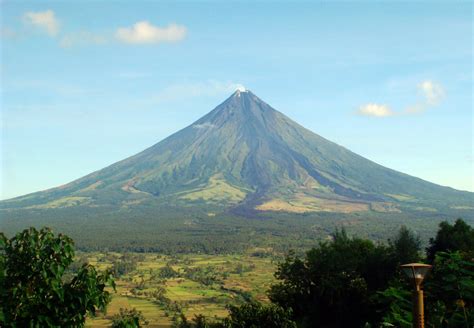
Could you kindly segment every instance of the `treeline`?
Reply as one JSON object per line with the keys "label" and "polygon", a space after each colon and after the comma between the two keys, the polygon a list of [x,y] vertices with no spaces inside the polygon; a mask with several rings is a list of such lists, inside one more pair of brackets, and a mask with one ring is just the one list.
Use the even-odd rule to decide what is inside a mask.
{"label": "treeline", "polygon": [[[231,213],[221,213],[222,209],[200,209],[156,207],[140,209],[139,213],[125,209],[118,211],[106,208],[96,208],[70,207],[51,210],[25,210],[6,213],[1,218],[2,231],[11,237],[17,232],[32,226],[39,227],[48,226],[69,236],[74,239],[77,250],[88,252],[92,251],[137,252],[150,252],[166,254],[187,254],[191,253],[216,254],[241,253],[252,247],[272,248],[276,252],[283,254],[292,249],[308,249],[314,246],[316,240],[324,239],[339,227],[345,227],[350,234],[377,241],[386,241],[401,225],[406,224],[418,234],[425,245],[436,232],[436,225],[447,217],[437,212],[432,212],[432,217],[420,217],[420,212],[386,213],[369,212],[365,213],[305,213],[301,214],[289,213],[259,213],[251,218],[237,216]],[[472,213],[468,215],[467,222],[474,223]],[[216,216],[208,216],[211,211]]]}

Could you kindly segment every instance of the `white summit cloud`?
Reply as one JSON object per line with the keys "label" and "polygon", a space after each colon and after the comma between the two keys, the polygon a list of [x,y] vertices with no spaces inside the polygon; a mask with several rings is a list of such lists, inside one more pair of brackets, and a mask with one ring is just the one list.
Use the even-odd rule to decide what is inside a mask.
{"label": "white summit cloud", "polygon": [[418,89],[426,102],[427,105],[434,106],[439,104],[444,97],[445,93],[443,88],[441,85],[429,80],[425,80],[418,84]]}
{"label": "white summit cloud", "polygon": [[147,21],[140,21],[129,27],[121,27],[116,30],[115,37],[122,42],[132,44],[152,44],[164,42],[176,42],[185,38],[187,31],[185,26],[174,24],[170,24],[165,27],[159,27],[153,25]]}
{"label": "white summit cloud", "polygon": [[54,11],[50,10],[34,12],[33,11],[27,12],[22,16],[25,22],[46,32],[52,37],[56,36],[59,32],[60,25],[55,15]]}
{"label": "white summit cloud", "polygon": [[394,115],[394,112],[386,105],[382,105],[374,103],[371,103],[360,106],[356,113],[359,115],[365,116],[382,117],[386,117]]}

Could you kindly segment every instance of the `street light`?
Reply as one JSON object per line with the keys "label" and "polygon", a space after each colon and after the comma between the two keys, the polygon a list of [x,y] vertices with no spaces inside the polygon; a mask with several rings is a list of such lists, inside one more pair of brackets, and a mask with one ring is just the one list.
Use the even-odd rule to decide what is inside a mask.
{"label": "street light", "polygon": [[424,328],[424,312],[423,295],[423,291],[421,287],[423,281],[428,273],[433,266],[425,264],[419,263],[410,263],[408,264],[401,265],[402,270],[409,278],[413,283],[415,288],[414,292],[413,305],[413,328]]}

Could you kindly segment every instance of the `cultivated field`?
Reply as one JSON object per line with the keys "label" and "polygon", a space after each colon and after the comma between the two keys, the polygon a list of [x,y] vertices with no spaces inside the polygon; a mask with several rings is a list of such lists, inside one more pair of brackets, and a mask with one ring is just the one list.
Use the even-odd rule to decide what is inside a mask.
{"label": "cultivated field", "polygon": [[86,327],[110,327],[112,315],[119,313],[120,308],[136,309],[142,312],[149,323],[148,327],[170,327],[174,319],[183,314],[189,319],[193,318],[195,314],[202,314],[211,318],[221,318],[227,315],[226,306],[230,304],[238,304],[248,299],[267,300],[266,293],[271,284],[275,282],[273,274],[276,268],[277,260],[261,249],[257,249],[252,252],[242,255],[184,255],[170,256],[153,253],[144,254],[132,253],[123,254],[115,253],[83,253],[78,256],[78,263],[87,261],[101,270],[113,267],[119,276],[116,280],[117,287],[106,314],[100,314],[95,318],[88,318]]}

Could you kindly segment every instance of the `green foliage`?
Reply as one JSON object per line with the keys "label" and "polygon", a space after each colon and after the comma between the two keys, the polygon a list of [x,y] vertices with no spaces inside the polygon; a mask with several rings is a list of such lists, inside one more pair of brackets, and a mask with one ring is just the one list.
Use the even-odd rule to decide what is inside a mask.
{"label": "green foliage", "polygon": [[457,219],[453,226],[446,221],[441,223],[435,239],[431,238],[430,241],[430,245],[427,249],[427,257],[431,264],[434,261],[436,253],[440,252],[457,251],[461,251],[466,258],[474,258],[474,229],[461,219]]}
{"label": "green foliage", "polygon": [[216,271],[213,267],[209,266],[205,267],[189,267],[185,268],[185,272],[184,277],[202,284],[206,286],[210,286],[216,283],[221,283],[223,280],[224,274]]}
{"label": "green foliage", "polygon": [[223,327],[236,328],[257,328],[261,327],[272,328],[296,328],[296,323],[291,319],[292,315],[292,311],[289,309],[286,310],[277,305],[273,304],[264,305],[257,302],[252,301],[239,306],[229,306],[230,315],[223,321]]}
{"label": "green foliage", "polygon": [[393,248],[393,252],[395,256],[395,261],[399,264],[414,263],[419,262],[421,258],[420,254],[421,248],[421,239],[417,236],[405,226],[402,226],[394,239],[389,241],[390,246]]}
{"label": "green foliage", "polygon": [[111,298],[109,292],[105,290],[107,284],[115,287],[113,278],[109,272],[99,274],[93,266],[84,264],[70,280],[64,281],[64,272],[73,261],[74,256],[73,241],[67,236],[60,234],[56,236],[50,229],[44,228],[39,231],[30,227],[9,240],[0,232],[0,327],[80,327],[84,325],[86,314],[94,315],[97,310],[104,311]]}
{"label": "green foliage", "polygon": [[398,282],[383,291],[377,293],[375,298],[382,308],[383,316],[381,326],[386,327],[390,327],[411,328],[413,319],[413,305],[412,300],[413,296],[413,292],[409,290],[404,286]]}
{"label": "green foliage", "polygon": [[167,264],[167,265],[161,268],[160,269],[158,275],[159,278],[166,279],[177,277],[179,276],[179,273],[173,269],[171,265]]}
{"label": "green foliage", "polygon": [[201,315],[195,316],[191,322],[187,320],[185,316],[181,315],[177,323],[175,323],[174,327],[179,328],[258,328],[262,327],[269,328],[296,328],[296,324],[291,318],[292,315],[291,310],[286,310],[274,304],[263,304],[255,301],[251,301],[238,306],[229,306],[229,316],[218,322],[212,322]]}
{"label": "green foliage", "polygon": [[119,313],[112,317],[112,328],[139,328],[148,325],[147,321],[141,312],[136,310],[135,308],[129,309],[120,308]]}
{"label": "green foliage", "polygon": [[379,290],[385,289],[397,270],[393,262],[393,257],[388,247],[381,245],[374,245],[371,241],[355,238],[349,238],[344,230],[335,234],[333,241],[320,243],[319,247],[307,252],[304,261],[290,254],[279,267],[275,277],[283,281],[271,287],[269,296],[272,301],[285,308],[291,308],[299,323],[306,328],[315,326],[334,327],[360,326],[365,322],[374,320],[375,312],[371,304],[370,295]]}
{"label": "green foliage", "polygon": [[173,327],[176,328],[222,328],[226,327],[221,323],[219,322],[212,322],[208,320],[205,316],[201,315],[195,315],[195,316],[192,320],[192,321],[187,320],[187,319],[184,314],[181,314],[179,318],[174,322]]}
{"label": "green foliage", "polygon": [[460,251],[451,253],[439,252],[436,255],[432,273],[430,279],[427,280],[425,287],[427,298],[428,319],[433,327],[474,327],[474,259],[465,260]]}
{"label": "green foliage", "polygon": [[137,266],[137,259],[132,255],[127,253],[123,255],[120,259],[116,259],[113,261],[112,270],[115,276],[119,277],[127,274],[135,270]]}

